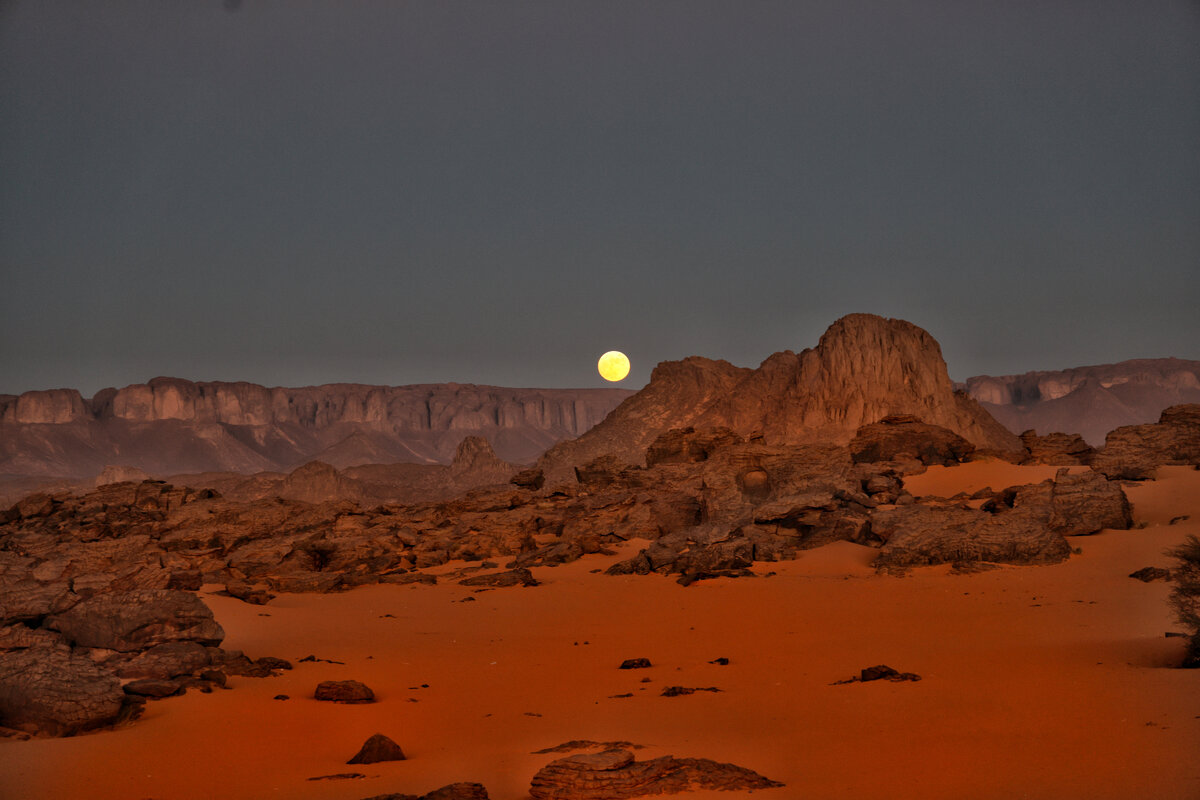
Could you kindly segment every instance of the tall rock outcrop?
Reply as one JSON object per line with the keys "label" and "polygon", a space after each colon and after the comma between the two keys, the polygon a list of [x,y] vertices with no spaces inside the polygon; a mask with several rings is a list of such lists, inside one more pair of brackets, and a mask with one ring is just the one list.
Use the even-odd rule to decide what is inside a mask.
{"label": "tall rock outcrop", "polygon": [[744,435],[759,430],[770,443],[792,443],[808,441],[848,442],[860,427],[890,416],[908,415],[955,432],[979,448],[1020,452],[1020,442],[964,394],[955,391],[936,339],[910,322],[854,313],[838,320],[828,328],[816,347],[797,354],[787,351],[772,355],[706,411],[699,424],[727,426]]}
{"label": "tall rock outcrop", "polygon": [[1200,362],[1173,358],[1132,360],[1111,364],[1079,367],[1060,371],[1043,371],[1004,376],[974,376],[965,382],[966,391],[1012,432],[1020,432],[1032,429],[1040,433],[1062,432],[1080,434],[1092,447],[1103,445],[1106,434],[1119,427],[1155,422],[1163,410],[1174,405],[1200,402]]}
{"label": "tall rock outcrop", "polygon": [[834,322],[815,347],[798,353],[785,351],[771,355],[756,369],[739,368],[725,362],[694,358],[658,365],[647,388],[620,404],[605,421],[577,439],[548,450],[540,463],[550,479],[567,477],[570,467],[607,453],[631,463],[641,463],[646,446],[667,429],[687,427],[728,428],[745,437],[761,436],[768,444],[849,443],[860,427],[890,416],[910,416],[956,433],[978,448],[1024,454],[1022,443],[951,382],[938,343],[927,332],[909,322],[856,313]]}

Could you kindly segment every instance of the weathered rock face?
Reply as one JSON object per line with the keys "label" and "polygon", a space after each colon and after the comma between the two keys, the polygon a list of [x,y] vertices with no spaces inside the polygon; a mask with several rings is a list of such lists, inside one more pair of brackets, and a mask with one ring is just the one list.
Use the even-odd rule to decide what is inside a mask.
{"label": "weathered rock face", "polygon": [[648,795],[674,793],[697,789],[720,790],[748,790],[778,787],[782,785],[746,768],[704,759],[676,758],[670,755],[637,763],[629,750],[612,749],[601,752],[573,755],[553,761],[537,773],[531,782],[530,797],[536,800],[619,800]]}
{"label": "weathered rock face", "polygon": [[1065,536],[1092,534],[1103,529],[1128,529],[1132,523],[1130,505],[1120,485],[1090,471],[1074,475],[1063,469],[1051,481],[1007,488],[977,509],[960,506],[911,505],[900,508],[875,510],[870,518],[871,532],[885,541],[875,565],[880,569],[893,569],[930,564],[980,561],[1016,564],[1044,564],[1066,560],[1071,552]]}
{"label": "weathered rock face", "polygon": [[603,421],[577,439],[562,442],[547,451],[538,463],[550,481],[569,480],[573,467],[609,454],[627,463],[641,464],[647,447],[662,433],[670,429],[688,427],[715,401],[729,392],[751,370],[734,366],[727,361],[690,357],[681,361],[660,363],[652,372],[650,383],[636,394],[626,399]]}
{"label": "weathered rock face", "polygon": [[754,371],[697,358],[658,365],[647,387],[617,408],[605,421],[573,442],[564,443],[546,453],[540,464],[552,479],[562,479],[575,467],[607,453],[634,465],[641,463],[642,453],[655,438],[673,427],[726,428],[741,437],[761,436],[769,444],[823,442],[846,444],[861,427],[895,415],[910,415],[925,423],[946,428],[979,448],[1025,454],[1019,440],[989,416],[974,400],[953,388],[938,343],[925,331],[907,322],[856,313],[836,321],[825,333],[816,347],[798,354],[788,351],[773,354]]}
{"label": "weathered rock face", "polygon": [[449,463],[464,435],[485,436],[508,461],[529,462],[554,443],[580,435],[602,419],[631,392],[619,389],[542,390],[450,384],[392,387],[340,384],[292,389],[264,387],[246,383],[200,383],[159,377],[146,384],[101,391],[89,403],[72,389],[0,397],[0,474],[43,475],[90,479],[109,465],[137,468],[156,475],[220,471],[242,472],[285,471],[316,459],[338,467],[371,463]]}
{"label": "weathered rock face", "polygon": [[969,394],[1012,432],[1032,429],[1078,433],[1090,444],[1099,446],[1107,434],[1118,427],[1153,422],[1165,408],[1179,404],[1200,403],[1200,362],[1169,358],[1131,360],[1113,364],[1082,367],[1060,371],[1032,372],[1021,375],[971,377],[965,383]]}
{"label": "weathered rock face", "polygon": [[893,462],[902,459],[913,459],[925,465],[952,465],[962,462],[976,450],[975,446],[953,432],[935,425],[928,425],[911,416],[891,416],[872,424],[859,428],[849,446],[852,459],[857,463]]}
{"label": "weathered rock face", "polygon": [[1137,480],[1152,478],[1158,466],[1173,464],[1200,465],[1200,404],[1172,406],[1163,411],[1158,423],[1122,427],[1110,432],[1104,447],[1091,457],[1091,467],[1110,478]]}
{"label": "weathered rock face", "polygon": [[36,733],[60,736],[68,735],[115,723],[122,710],[125,696],[117,679],[97,666],[85,655],[72,649],[59,637],[49,632],[16,626],[0,629],[0,726]]}
{"label": "weathered rock face", "polygon": [[768,441],[787,442],[822,440],[847,443],[861,426],[895,415],[912,415],[926,423],[944,427],[960,435],[978,447],[1006,451],[1020,451],[1019,442],[965,394],[955,392],[937,342],[927,332],[908,322],[854,313],[831,324],[816,347],[798,354],[787,351],[773,355],[709,410],[701,420],[705,424],[723,424],[742,434],[761,430]]}
{"label": "weathered rock face", "polygon": [[1010,513],[994,514],[966,508],[913,505],[905,507],[878,511],[871,518],[872,531],[885,542],[875,563],[878,569],[891,569],[934,564],[981,561],[1016,564],[1042,564],[1059,562],[1069,557],[1070,547],[1061,534],[1049,530],[1033,515]]}
{"label": "weathered rock face", "polygon": [[215,620],[211,611],[193,593],[176,590],[151,589],[115,594],[101,594],[83,600],[68,610],[49,619],[46,627],[59,632],[75,646],[107,649],[122,652],[138,651],[170,642],[191,641],[210,646],[218,646],[224,637],[224,631]]}
{"label": "weathered rock face", "polygon": [[1028,456],[1021,463],[1061,466],[1085,465],[1089,463],[1094,452],[1093,448],[1086,443],[1079,434],[1052,433],[1041,437],[1033,429],[1022,433],[1020,437],[1028,452]]}

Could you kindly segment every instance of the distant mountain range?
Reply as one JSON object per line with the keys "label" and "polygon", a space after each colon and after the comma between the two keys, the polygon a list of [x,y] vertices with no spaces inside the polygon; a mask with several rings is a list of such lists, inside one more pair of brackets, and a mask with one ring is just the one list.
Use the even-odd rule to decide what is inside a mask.
{"label": "distant mountain range", "polygon": [[548,447],[590,429],[633,392],[615,388],[579,389],[521,389],[458,384],[437,384],[393,387],[340,384],[298,388],[270,388],[248,383],[200,382],[158,377],[148,383],[103,390],[89,400],[70,388],[0,396],[0,475],[91,478],[110,465],[135,468],[157,476],[206,472],[286,472],[315,459],[339,468],[378,463],[450,464],[460,443],[468,436],[483,436],[502,460],[519,464],[532,462]]}
{"label": "distant mountain range", "polygon": [[1200,361],[1165,358],[1132,360],[1111,364],[1081,367],[1060,371],[1045,371],[1005,376],[976,376],[968,379],[962,387],[1008,430],[1018,433],[1031,429],[1043,434],[1054,432],[1078,433],[1092,446],[1102,446],[1108,432],[1118,427],[1157,421],[1162,410],[1172,405],[1200,402]]}

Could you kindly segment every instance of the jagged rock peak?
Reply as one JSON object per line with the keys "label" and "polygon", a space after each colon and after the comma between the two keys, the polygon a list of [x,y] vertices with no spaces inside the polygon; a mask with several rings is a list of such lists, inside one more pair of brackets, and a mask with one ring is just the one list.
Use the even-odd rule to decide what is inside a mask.
{"label": "jagged rock peak", "polygon": [[955,432],[978,447],[1016,452],[1022,450],[1019,440],[992,419],[979,405],[954,389],[937,341],[926,331],[907,321],[859,313],[842,317],[829,327],[815,347],[796,354],[788,350],[770,356],[702,417],[702,425],[725,425],[744,435],[760,430],[768,441],[783,443],[820,440],[848,442],[860,427],[894,415],[910,415]]}

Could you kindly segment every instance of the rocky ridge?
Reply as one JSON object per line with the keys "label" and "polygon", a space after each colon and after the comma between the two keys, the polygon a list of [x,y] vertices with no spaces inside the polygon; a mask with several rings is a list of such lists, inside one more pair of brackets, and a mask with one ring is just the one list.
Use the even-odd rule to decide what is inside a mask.
{"label": "rocky ridge", "polygon": [[448,463],[460,441],[468,435],[484,436],[507,461],[529,462],[557,441],[573,438],[592,427],[631,392],[620,389],[519,389],[458,384],[438,384],[394,387],[341,384],[296,388],[270,388],[248,383],[195,382],[172,378],[157,378],[145,384],[103,390],[89,400],[70,389],[27,392],[20,395],[0,395],[0,474],[91,478],[110,465],[137,468],[157,476],[216,471],[247,473],[288,470],[317,459],[339,468],[366,463]]}

